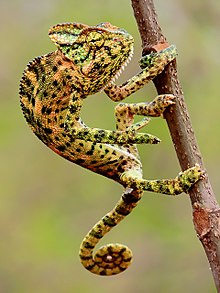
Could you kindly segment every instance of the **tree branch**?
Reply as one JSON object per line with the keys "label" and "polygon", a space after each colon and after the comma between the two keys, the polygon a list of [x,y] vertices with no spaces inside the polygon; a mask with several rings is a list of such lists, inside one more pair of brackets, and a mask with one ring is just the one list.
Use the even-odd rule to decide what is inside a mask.
{"label": "tree branch", "polygon": [[[183,93],[177,75],[176,61],[166,67],[166,70],[153,80],[157,90],[158,94],[167,93],[172,93],[177,97],[175,105],[171,107],[165,112],[165,116],[180,164],[182,171],[198,163],[204,171],[205,169],[202,157],[194,133],[187,108],[185,103]],[[191,200],[193,212],[193,219],[194,225],[197,235],[203,246],[212,270],[213,276],[217,290],[220,292],[220,208],[217,202],[210,183],[207,172],[206,172],[203,180],[201,180],[191,188],[189,195]],[[167,46],[166,39],[163,35],[158,23],[153,0],[131,0],[132,5],[142,41],[143,51],[143,55],[153,50],[158,49],[162,46]]]}

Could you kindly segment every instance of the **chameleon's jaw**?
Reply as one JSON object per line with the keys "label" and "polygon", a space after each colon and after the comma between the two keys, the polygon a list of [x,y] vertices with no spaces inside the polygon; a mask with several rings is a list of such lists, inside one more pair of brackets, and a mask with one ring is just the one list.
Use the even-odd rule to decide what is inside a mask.
{"label": "chameleon's jaw", "polygon": [[124,70],[127,65],[128,65],[132,58],[134,53],[134,49],[132,45],[131,48],[131,50],[128,57],[124,62],[121,67],[116,73],[105,87],[107,87],[113,83],[113,82],[119,78],[121,74]]}

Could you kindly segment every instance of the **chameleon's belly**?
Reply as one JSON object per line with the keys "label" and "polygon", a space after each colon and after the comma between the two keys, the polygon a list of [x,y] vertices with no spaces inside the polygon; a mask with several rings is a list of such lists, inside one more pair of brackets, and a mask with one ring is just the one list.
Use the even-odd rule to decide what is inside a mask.
{"label": "chameleon's belly", "polygon": [[141,169],[141,162],[131,153],[127,152],[126,148],[108,144],[98,143],[94,143],[77,139],[72,144],[67,140],[58,145],[55,143],[48,144],[48,147],[61,156],[70,161],[85,168],[109,178],[115,180],[119,180],[121,174],[128,170],[132,167],[136,166],[137,169]]}

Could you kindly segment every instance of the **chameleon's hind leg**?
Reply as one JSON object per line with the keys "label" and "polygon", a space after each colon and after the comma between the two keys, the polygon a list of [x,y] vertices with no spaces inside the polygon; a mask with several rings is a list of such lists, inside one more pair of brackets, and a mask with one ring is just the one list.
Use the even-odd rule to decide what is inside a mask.
{"label": "chameleon's hind leg", "polygon": [[135,177],[133,172],[132,170],[124,172],[124,173],[121,177],[121,178],[124,183],[124,185],[129,187],[133,189],[137,189],[145,191],[149,191],[159,193],[171,195],[175,195],[179,194],[183,192],[187,193],[190,188],[199,180],[201,179],[204,172],[203,172],[198,164],[197,163],[194,167],[187,169],[184,171],[179,173],[179,175],[174,179],[149,180],[144,179],[137,177]]}

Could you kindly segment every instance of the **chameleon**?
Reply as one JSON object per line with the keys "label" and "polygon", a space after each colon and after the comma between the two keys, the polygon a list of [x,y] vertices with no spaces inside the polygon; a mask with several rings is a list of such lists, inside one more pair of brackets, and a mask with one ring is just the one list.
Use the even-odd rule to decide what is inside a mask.
{"label": "chameleon", "polygon": [[[172,45],[158,52],[153,52],[141,58],[140,63],[141,71],[121,85],[116,85],[114,81],[130,60],[133,54],[134,41],[132,36],[125,30],[106,22],[93,26],[77,23],[63,23],[52,26],[49,30],[49,37],[56,46],[56,50],[45,55],[36,58],[27,65],[20,82],[20,103],[25,119],[37,137],[54,152],[66,159],[76,164],[115,181],[123,186],[123,194],[113,209],[94,225],[84,238],[80,246],[79,254],[81,262],[86,269],[95,274],[108,276],[117,274],[125,270],[132,262],[132,252],[128,247],[118,243],[108,244],[93,252],[101,238],[129,214],[137,204],[145,191],[173,195],[188,191],[192,185],[202,178],[202,171],[198,164],[180,173],[175,179],[149,180],[143,178],[142,166],[137,147],[138,144],[156,144],[161,141],[156,136],[138,131],[149,123],[151,117],[162,117],[165,110],[175,103],[175,96],[168,93],[157,96],[151,102],[129,103],[121,102],[127,97],[141,88],[164,70],[165,66],[177,56],[176,46]],[[119,102],[115,108],[116,130],[109,130],[88,127],[82,120],[80,114],[84,99],[103,90],[113,102]],[[134,122],[135,115],[142,116],[139,122]]]}

